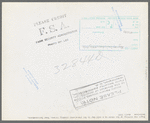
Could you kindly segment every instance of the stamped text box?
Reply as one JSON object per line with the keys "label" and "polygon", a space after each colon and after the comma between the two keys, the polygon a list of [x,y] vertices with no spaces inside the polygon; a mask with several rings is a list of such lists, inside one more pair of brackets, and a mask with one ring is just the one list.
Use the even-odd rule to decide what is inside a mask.
{"label": "stamped text box", "polygon": [[[113,51],[119,51],[131,49],[132,50],[138,49],[140,46],[140,24],[139,17],[137,16],[122,16],[118,17],[114,16],[99,16],[101,17],[96,17],[82,18],[79,23],[79,46],[80,50],[94,50]],[[120,25],[119,26],[119,21],[122,24]]]}
{"label": "stamped text box", "polygon": [[111,98],[115,96],[117,96],[125,93],[128,92],[128,88],[125,77],[124,75],[119,75],[119,76],[111,78],[111,79],[104,80],[93,84],[82,87],[75,89],[71,90],[70,92],[74,106],[75,108],[79,108],[96,102]]}

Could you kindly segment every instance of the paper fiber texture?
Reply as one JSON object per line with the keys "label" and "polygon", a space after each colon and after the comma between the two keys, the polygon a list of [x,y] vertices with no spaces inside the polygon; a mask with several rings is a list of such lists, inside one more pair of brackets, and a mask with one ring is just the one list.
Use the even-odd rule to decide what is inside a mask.
{"label": "paper fiber texture", "polygon": [[79,3],[73,2],[75,3],[31,3],[14,3],[4,2],[2,5],[2,120],[116,120],[144,120],[148,120],[148,3],[144,2],[132,3],[125,2],[121,3],[95,3]]}

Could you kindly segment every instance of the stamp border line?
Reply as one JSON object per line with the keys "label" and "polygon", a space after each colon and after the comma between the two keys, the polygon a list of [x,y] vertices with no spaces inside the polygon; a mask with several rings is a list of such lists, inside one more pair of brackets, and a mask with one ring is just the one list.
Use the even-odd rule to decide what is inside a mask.
{"label": "stamp border line", "polygon": [[[79,51],[126,51],[126,49],[123,50],[102,50],[102,49],[99,49],[99,50],[85,50],[83,49],[81,50],[81,48],[80,48],[80,20],[87,20],[82,18],[79,20]],[[138,20],[140,20],[139,16],[119,16],[119,17],[138,17]],[[141,31],[140,31],[140,24],[142,23],[139,21],[139,23],[140,23],[139,25],[139,39],[140,39]],[[99,17],[110,17],[110,16],[99,16]],[[139,48],[140,48],[140,40],[138,41],[139,42]],[[118,16],[112,16],[112,17],[118,17]],[[97,17],[96,15],[95,17]],[[118,28],[116,28],[117,30]],[[88,19],[87,19],[88,20]],[[89,20],[90,20],[90,19]],[[92,19],[91,19],[92,20]],[[94,19],[93,20],[94,20]],[[98,19],[97,19],[98,20]]]}
{"label": "stamp border line", "polygon": [[[128,92],[121,93],[120,95],[116,95],[105,99],[96,101],[89,104],[88,104],[81,106],[75,107],[74,102],[73,104],[75,108],[75,109],[79,109],[90,105],[98,102],[112,98],[118,96],[125,94],[129,92],[129,88],[127,91]],[[72,101],[73,103],[73,98]],[[71,98],[72,98],[72,97],[71,96]]]}
{"label": "stamp border line", "polygon": [[[109,15],[111,16],[92,16],[95,17],[119,17],[117,16]],[[138,16],[118,16],[121,17],[140,17]],[[82,19],[81,17],[81,20],[85,18],[84,16]],[[89,18],[90,18],[90,17],[89,16]],[[92,17],[91,16],[91,18],[92,18]]]}
{"label": "stamp border line", "polygon": [[[110,78],[96,82],[95,83],[84,86],[80,87],[70,90],[71,91],[83,88],[96,84],[107,80],[121,76],[124,76],[126,82],[126,80],[125,75],[122,74],[111,78]],[[126,84],[128,88],[127,81],[126,83]]]}
{"label": "stamp border line", "polygon": [[74,89],[73,89],[69,91],[70,93],[71,98],[74,108],[77,109],[82,108],[97,102],[109,99],[114,97],[119,96],[119,95],[116,95],[112,97],[110,97],[106,99],[96,101],[86,105],[76,107],[73,101],[73,99],[71,93],[72,90],[77,90],[78,89],[87,87],[97,83],[101,83],[100,82],[108,80],[114,78],[121,76],[125,76],[124,77],[126,84],[127,88],[127,92],[121,93],[120,95],[121,95],[129,92],[129,88],[126,80],[125,75],[122,74],[111,78],[100,81],[89,85],[84,86]]}

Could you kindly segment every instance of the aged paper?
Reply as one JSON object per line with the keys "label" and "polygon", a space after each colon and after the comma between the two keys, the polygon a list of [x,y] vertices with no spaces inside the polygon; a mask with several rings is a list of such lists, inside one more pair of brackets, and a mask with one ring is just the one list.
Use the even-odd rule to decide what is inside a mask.
{"label": "aged paper", "polygon": [[121,3],[114,2],[114,3],[61,3],[14,3],[4,2],[2,5],[2,120],[116,120],[148,120],[148,2],[129,3],[125,2]]}

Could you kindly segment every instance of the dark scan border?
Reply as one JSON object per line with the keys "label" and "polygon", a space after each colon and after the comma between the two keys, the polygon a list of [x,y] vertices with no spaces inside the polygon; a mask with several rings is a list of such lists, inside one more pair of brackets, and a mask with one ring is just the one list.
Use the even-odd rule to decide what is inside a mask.
{"label": "dark scan border", "polygon": [[[24,121],[20,120],[14,121],[9,120],[7,121],[2,121],[2,2],[148,2],[148,14],[149,12],[149,2],[150,0],[90,0],[92,1],[88,0],[1,0],[1,4],[0,8],[1,7],[0,11],[1,15],[0,18],[1,16],[1,26],[0,30],[1,34],[1,43],[0,41],[1,55],[0,53],[1,57],[0,58],[1,64],[0,69],[1,67],[1,82],[0,87],[1,85],[1,92],[0,90],[1,96],[0,100],[1,104],[1,114],[0,116],[1,120],[0,122],[10,123],[11,122],[17,123],[15,122],[23,123],[27,122],[31,123],[36,122],[42,123],[42,122],[46,123],[51,122],[59,123],[57,122],[73,122],[73,123],[77,122],[84,123],[88,122],[89,123],[89,122],[94,123],[94,122],[101,123],[106,122],[104,123],[114,122],[112,123],[120,122],[124,123],[131,122],[129,123],[134,122],[139,122],[137,123],[145,122],[149,122],[149,120],[150,116],[149,115],[148,121],[100,121],[102,120],[96,121],[79,121],[81,120],[73,121],[63,121],[65,120],[61,121],[41,121],[43,120],[35,121],[30,120]],[[148,115],[149,113],[149,86],[150,84],[148,84]],[[149,33],[149,26],[150,28],[149,21],[149,15],[148,18],[148,35]],[[150,49],[148,49],[148,59],[149,59],[149,55]],[[148,43],[148,48],[149,48],[150,43]],[[148,36],[148,42],[150,41]],[[148,63],[148,69],[149,67],[149,61]],[[149,79],[149,73],[148,75],[148,81]]]}

